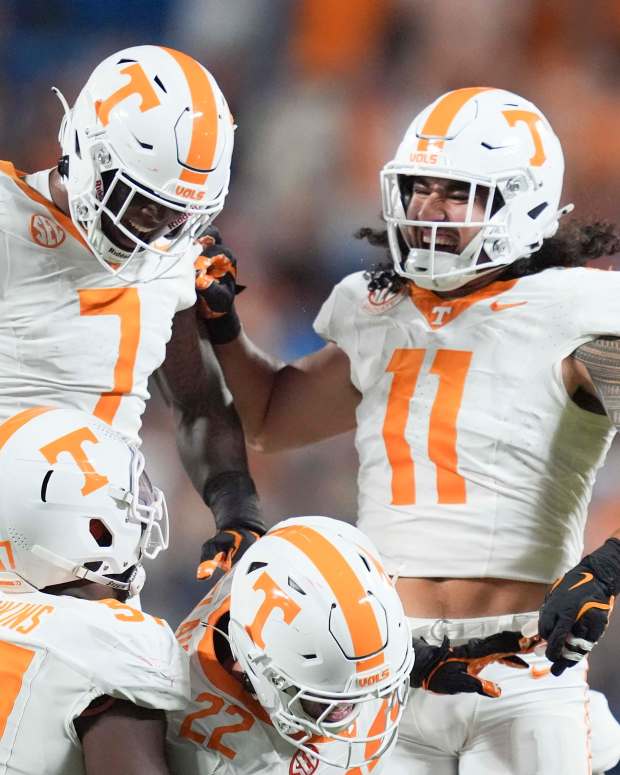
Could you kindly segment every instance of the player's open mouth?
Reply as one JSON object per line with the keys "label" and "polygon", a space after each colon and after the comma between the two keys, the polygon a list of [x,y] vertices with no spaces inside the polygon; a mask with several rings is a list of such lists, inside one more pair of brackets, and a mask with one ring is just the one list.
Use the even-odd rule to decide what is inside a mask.
{"label": "player's open mouth", "polygon": [[[323,722],[332,723],[337,723],[347,718],[354,711],[354,705],[351,703],[339,703],[333,707],[329,713],[322,719]],[[302,705],[306,713],[313,718],[317,719],[324,713],[327,706],[325,704],[308,700],[301,700]]]}
{"label": "player's open mouth", "polygon": [[354,708],[353,704],[341,704],[337,706],[326,716],[324,720],[328,722],[336,722],[341,721],[349,716],[352,712]]}
{"label": "player's open mouth", "polygon": [[[438,251],[453,253],[457,254],[459,247],[459,242],[458,235],[448,232],[448,230],[438,230],[435,237],[434,248]],[[432,230],[427,228],[416,229],[416,246],[424,249],[429,250],[433,247],[432,236]]]}
{"label": "player's open mouth", "polygon": [[[109,221],[105,224],[106,216],[104,216],[104,233],[116,246],[122,250],[130,252],[136,248],[136,242],[131,239],[127,234]],[[138,240],[148,244],[154,239],[156,235],[162,231],[161,228],[155,229],[145,229],[137,225],[131,221],[127,224],[122,224],[126,229],[134,234]]]}

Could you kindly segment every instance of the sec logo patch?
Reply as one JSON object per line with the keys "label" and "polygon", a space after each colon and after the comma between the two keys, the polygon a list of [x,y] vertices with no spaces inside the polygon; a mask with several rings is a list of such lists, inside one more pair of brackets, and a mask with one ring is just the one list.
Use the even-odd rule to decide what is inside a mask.
{"label": "sec logo patch", "polygon": [[[289,775],[312,775],[317,769],[319,764],[319,760],[306,751],[299,749],[292,759],[289,770]],[[317,753],[317,749],[312,745],[308,745],[307,748]]]}
{"label": "sec logo patch", "polygon": [[64,242],[66,235],[64,230],[53,220],[43,215],[36,214],[31,217],[30,226],[30,233],[33,239],[38,245],[48,248],[55,248],[59,246]]}

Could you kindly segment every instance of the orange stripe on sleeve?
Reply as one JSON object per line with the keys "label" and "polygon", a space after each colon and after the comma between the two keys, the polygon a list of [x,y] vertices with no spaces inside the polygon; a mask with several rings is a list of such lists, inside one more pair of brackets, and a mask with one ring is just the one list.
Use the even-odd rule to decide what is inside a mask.
{"label": "orange stripe on sleeve", "polygon": [[2,687],[2,693],[0,697],[0,737],[2,737],[18,696],[22,688],[23,678],[35,655],[33,650],[13,643],[1,641],[0,646],[0,679]]}
{"label": "orange stripe on sleeve", "polygon": [[[448,134],[451,123],[464,105],[473,97],[482,92],[492,90],[492,87],[470,87],[449,92],[439,101],[429,115],[420,133],[425,136],[421,138],[418,144],[418,152],[427,150],[429,140],[427,136],[442,138]],[[439,139],[436,144],[443,147],[443,140]]]}
{"label": "orange stripe on sleeve", "polygon": [[206,72],[194,59],[183,53],[173,49],[162,47],[168,54],[173,57],[182,70],[187,82],[192,101],[193,121],[192,135],[188,155],[184,165],[193,169],[182,169],[180,179],[189,183],[204,184],[208,176],[207,171],[212,169],[215,155],[218,133],[218,115],[216,102],[211,83]]}
{"label": "orange stripe on sleeve", "polygon": [[[303,525],[296,525],[273,531],[270,535],[276,536],[291,543],[307,556],[319,571],[330,587],[343,613],[350,633],[356,658],[366,658],[381,650],[383,646],[383,642],[379,624],[366,592],[350,565],[335,547],[317,531]],[[367,669],[367,663],[362,663],[362,670]]]}

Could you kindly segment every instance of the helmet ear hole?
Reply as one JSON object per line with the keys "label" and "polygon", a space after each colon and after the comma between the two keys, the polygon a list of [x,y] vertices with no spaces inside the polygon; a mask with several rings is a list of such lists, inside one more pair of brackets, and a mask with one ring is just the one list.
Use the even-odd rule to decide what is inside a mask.
{"label": "helmet ear hole", "polygon": [[90,520],[89,527],[89,531],[97,543],[101,547],[108,547],[112,545],[112,535],[104,523],[100,520],[95,518]]}

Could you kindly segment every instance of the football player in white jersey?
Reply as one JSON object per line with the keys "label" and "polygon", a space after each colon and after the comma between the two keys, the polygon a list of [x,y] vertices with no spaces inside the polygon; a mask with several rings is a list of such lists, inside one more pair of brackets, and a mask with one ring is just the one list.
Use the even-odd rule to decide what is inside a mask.
{"label": "football player in white jersey", "polygon": [[411,637],[401,603],[368,537],[347,523],[324,517],[298,517],[277,524],[238,561],[235,567],[191,612],[177,629],[177,638],[191,656],[191,701],[186,709],[169,714],[169,750],[172,772],[184,775],[195,773],[297,775],[365,775],[388,771],[386,763],[393,747],[410,684],[441,692],[470,691],[497,697],[498,687],[476,677],[485,664],[500,661],[513,667],[528,667],[513,651],[530,643],[508,632],[458,648],[432,646]]}
{"label": "football player in white jersey", "polygon": [[[560,143],[540,109],[514,93],[486,87],[461,89],[445,94],[416,116],[381,179],[385,232],[363,229],[360,234],[388,247],[393,266],[349,276],[336,286],[317,317],[314,328],[329,342],[323,349],[288,366],[260,352],[242,331],[215,348],[247,433],[256,447],[269,451],[304,445],[355,428],[359,458],[359,527],[372,538],[396,584],[413,631],[432,639],[447,634],[454,640],[525,626],[539,617],[539,632],[547,641],[546,658],[530,656],[531,674],[506,675],[503,696],[493,704],[479,697],[446,698],[415,693],[404,716],[401,737],[390,771],[395,775],[471,773],[587,773],[589,766],[586,660],[582,660],[605,629],[614,594],[620,589],[620,531],[580,562],[587,509],[596,470],[602,464],[620,419],[617,385],[620,381],[620,274],[584,268],[587,260],[619,251],[620,239],[610,224],[558,225],[571,206],[560,208],[564,162]],[[620,729],[608,716],[598,724],[594,716],[594,771],[600,771],[620,754]],[[612,729],[610,737],[597,743],[597,730]],[[502,677],[503,666],[492,666],[486,675]],[[597,750],[605,750],[607,761],[597,760]]]}
{"label": "football player in white jersey", "polygon": [[166,623],[125,602],[138,592],[144,581],[142,557],[155,558],[168,544],[168,518],[163,493],[152,486],[144,470],[144,456],[107,425],[86,412],[49,407],[31,407],[0,424],[0,770],[8,775],[102,775],[109,773],[166,775],[169,771],[164,750],[166,712],[184,707],[189,697],[189,661]]}
{"label": "football player in white jersey", "polygon": [[[103,60],[93,71],[71,109],[59,93],[66,112],[58,135],[63,153],[57,167],[28,175],[18,171],[7,161],[0,165],[0,421],[23,409],[41,404],[73,407],[93,414],[136,443],[148,394],[147,379],[163,362],[174,319],[175,329],[192,328],[196,298],[194,261],[202,248],[195,240],[222,209],[228,188],[235,127],[227,103],[212,75],[202,65],[182,52],[160,46],[145,45],[124,49]],[[248,472],[242,433],[236,415],[223,396],[215,358],[203,376],[210,383],[209,396],[193,415],[211,429],[206,457],[193,479],[213,512],[219,528],[225,530],[229,511],[246,526],[240,534],[221,534],[214,547],[229,551],[238,536],[251,541],[252,531],[263,532],[255,492]],[[170,401],[181,404],[198,367],[183,361],[174,338],[169,347],[175,351],[175,369],[165,373]]]}

